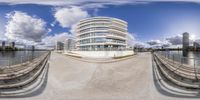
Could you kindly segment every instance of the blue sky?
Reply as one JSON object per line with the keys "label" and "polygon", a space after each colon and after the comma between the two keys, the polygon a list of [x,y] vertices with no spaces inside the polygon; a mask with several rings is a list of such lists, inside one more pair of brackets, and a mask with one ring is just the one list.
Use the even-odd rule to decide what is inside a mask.
{"label": "blue sky", "polygon": [[[0,34],[1,32],[0,38],[7,34],[12,37],[16,37],[15,32],[17,29],[10,28],[13,25],[8,25],[8,22],[13,21],[14,16],[13,12],[18,11],[26,15],[36,19],[41,19],[45,24],[44,29],[49,31],[40,31],[43,32],[47,32],[41,36],[43,37],[39,37],[42,39],[47,37],[47,39],[54,38],[54,36],[60,37],[59,34],[65,33],[66,35],[71,33],[71,30],[73,30],[71,23],[75,23],[75,19],[67,18],[66,16],[66,20],[72,20],[65,23],[60,22],[64,16],[60,15],[56,16],[55,14],[61,10],[66,11],[70,11],[65,9],[70,9],[74,7],[78,9],[83,16],[75,17],[73,18],[80,19],[87,17],[98,16],[107,16],[119,18],[128,22],[128,31],[135,37],[135,41],[145,42],[149,41],[158,40],[162,41],[166,38],[172,38],[178,36],[184,32],[189,32],[194,37],[191,37],[197,39],[200,35],[200,3],[194,2],[147,2],[137,3],[133,2],[129,4],[127,0],[127,3],[110,3],[106,4],[102,3],[89,3],[89,5],[84,6],[89,2],[62,5],[57,5],[55,6],[51,4],[41,4],[29,3],[17,4],[1,3],[0,8]],[[5,17],[9,14],[11,14],[12,18]],[[10,26],[6,31],[5,26]],[[9,34],[9,29],[12,31]],[[65,12],[60,13],[64,14]],[[24,34],[19,34],[22,35]]]}

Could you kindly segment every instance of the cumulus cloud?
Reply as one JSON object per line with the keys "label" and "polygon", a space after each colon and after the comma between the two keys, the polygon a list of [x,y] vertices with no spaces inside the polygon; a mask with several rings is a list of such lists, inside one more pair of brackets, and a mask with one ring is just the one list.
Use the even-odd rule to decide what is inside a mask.
{"label": "cumulus cloud", "polygon": [[134,43],[134,47],[139,48],[149,48],[150,46],[150,45],[144,42],[136,41]]}
{"label": "cumulus cloud", "polygon": [[182,44],[182,36],[173,36],[175,37],[170,37],[165,39],[167,40],[173,45],[178,45]]}
{"label": "cumulus cloud", "polygon": [[[92,0],[0,0],[0,3],[14,4],[37,4],[44,5],[59,6],[64,6],[69,5],[67,6],[78,5],[83,5],[89,7],[87,6],[92,7],[101,7],[105,5],[115,5],[130,4],[135,3],[133,4],[138,3],[143,3],[142,1],[138,2],[138,0],[94,0],[96,1]],[[148,0],[151,1],[158,1],[156,0]]]}
{"label": "cumulus cloud", "polygon": [[0,40],[5,40],[3,41],[7,40],[7,38],[3,32],[1,33],[0,34]]}
{"label": "cumulus cloud", "polygon": [[7,39],[16,40],[20,40],[29,41],[40,42],[43,37],[51,30],[46,28],[46,22],[39,18],[33,17],[24,12],[18,11],[13,11],[15,12],[8,13],[6,17],[8,18],[8,21],[5,27],[6,27],[6,31],[5,35],[9,38]]}
{"label": "cumulus cloud", "polygon": [[127,41],[129,46],[133,46],[135,42],[135,36],[131,33],[130,32],[127,36]]}
{"label": "cumulus cloud", "polygon": [[163,43],[159,40],[151,40],[147,42],[149,45],[157,45]]}
{"label": "cumulus cloud", "polygon": [[55,45],[55,44],[57,41],[64,42],[66,38],[67,39],[70,35],[68,33],[64,32],[65,33],[61,33],[50,36],[48,36],[42,39],[42,43],[44,43],[44,45],[51,46]]}
{"label": "cumulus cloud", "polygon": [[68,8],[57,8],[55,13],[54,16],[56,20],[60,25],[61,26],[65,28],[70,27],[76,23],[80,20],[89,16],[88,12],[81,9],[81,8],[73,6],[74,7]]}
{"label": "cumulus cloud", "polygon": [[166,40],[151,40],[146,43],[148,44],[152,47],[168,47],[172,44],[168,41]]}

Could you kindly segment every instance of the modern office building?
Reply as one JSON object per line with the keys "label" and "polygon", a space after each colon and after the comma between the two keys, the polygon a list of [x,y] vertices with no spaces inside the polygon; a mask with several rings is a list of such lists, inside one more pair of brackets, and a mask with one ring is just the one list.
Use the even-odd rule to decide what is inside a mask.
{"label": "modern office building", "polygon": [[114,51],[126,49],[127,45],[127,34],[128,36],[127,27],[127,22],[120,19],[108,17],[90,17],[92,18],[87,18],[80,21],[79,22],[76,27],[76,45],[78,50],[83,51],[109,51],[116,50]]}
{"label": "modern office building", "polygon": [[56,50],[64,50],[64,43],[62,42],[56,42]]}
{"label": "modern office building", "polygon": [[186,33],[183,33],[182,45],[184,46],[182,46],[183,50],[188,50],[189,48],[189,33],[185,32]]}
{"label": "modern office building", "polygon": [[65,47],[64,47],[66,51],[71,51],[75,49],[75,39],[73,38],[69,38],[65,40]]}

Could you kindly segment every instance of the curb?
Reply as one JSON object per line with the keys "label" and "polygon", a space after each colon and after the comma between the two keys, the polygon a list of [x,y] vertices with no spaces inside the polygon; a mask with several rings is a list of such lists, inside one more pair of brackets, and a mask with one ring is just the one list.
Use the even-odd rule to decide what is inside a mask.
{"label": "curb", "polygon": [[136,54],[123,58],[119,58],[110,60],[102,61],[97,61],[87,60],[83,58],[82,59],[77,57],[76,57],[69,55],[65,54],[63,55],[68,56],[72,58],[73,59],[85,62],[94,63],[110,63],[114,62],[121,61],[132,58],[135,56],[136,56]]}

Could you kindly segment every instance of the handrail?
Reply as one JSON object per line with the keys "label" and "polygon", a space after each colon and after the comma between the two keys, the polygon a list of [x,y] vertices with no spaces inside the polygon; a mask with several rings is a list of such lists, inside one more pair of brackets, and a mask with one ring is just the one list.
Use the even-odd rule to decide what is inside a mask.
{"label": "handrail", "polygon": [[0,58],[0,63],[2,61],[4,62],[0,64],[1,69],[3,67],[9,67],[15,65],[25,64],[29,62],[33,61],[41,56],[41,54],[37,53],[33,55],[32,53],[32,55],[28,53],[29,54],[25,54],[25,55],[14,58],[4,57],[5,58]]}
{"label": "handrail", "polygon": [[158,56],[153,54],[153,56],[154,60],[158,67],[158,71],[163,75],[164,75],[164,77],[171,81],[173,83],[181,87],[192,88],[199,89],[200,87],[199,88],[199,83],[195,83],[198,81],[193,81],[195,80],[185,78],[178,73],[176,73],[172,71],[167,67],[169,65],[165,65]]}
{"label": "handrail", "polygon": [[50,53],[48,53],[43,56],[41,56],[42,58],[43,60],[42,60],[38,58],[38,60],[40,60],[42,61],[37,61],[39,62],[35,62],[37,63],[33,66],[34,61],[33,63],[29,63],[29,66],[31,67],[27,67],[26,65],[26,68],[22,70],[16,72],[14,71],[11,73],[0,74],[0,80],[4,79],[2,80],[6,79],[10,79],[14,78],[19,77],[30,72],[36,68],[37,68],[37,67],[40,63],[45,60],[46,56],[47,58]]}
{"label": "handrail", "polygon": [[[42,72],[43,71],[48,60],[48,56],[49,56],[48,54],[46,59],[46,56],[44,60],[45,61],[39,62],[43,64],[42,65],[38,65],[38,67],[40,68],[36,69],[36,72],[32,72],[35,74],[31,75],[31,77],[26,80],[17,82],[17,83],[12,84],[8,84],[0,85],[1,90],[3,88],[11,88],[20,87],[28,84],[35,80]],[[31,73],[30,71],[29,74]]]}
{"label": "handrail", "polygon": [[39,69],[34,69],[30,72],[26,74],[30,74],[32,71],[36,71],[32,73],[35,73],[29,77],[31,78],[26,79],[28,80],[20,81],[19,82],[12,84],[14,83],[8,84],[0,85],[0,88],[6,88],[4,89],[10,88],[21,87],[30,83],[36,79],[37,79],[38,76],[42,73],[45,68],[45,67],[50,55],[50,52],[49,52],[44,59],[39,63],[43,64],[41,66],[40,64],[35,67]]}
{"label": "handrail", "polygon": [[[194,74],[197,81],[198,79],[199,81],[198,76],[200,76],[200,74],[198,72],[200,69],[198,68],[197,67],[196,62],[199,61],[200,61],[200,60],[199,58],[195,58],[187,57],[179,56],[179,58],[175,60],[175,58],[174,54],[172,55],[168,54],[170,53],[163,52],[165,53],[159,52],[154,52],[155,55],[156,53],[156,55],[161,57],[170,64],[170,63],[175,64],[172,66],[174,66],[178,64],[179,66],[179,70],[181,70],[188,73],[189,72]],[[193,60],[192,65],[191,64],[189,65],[190,64],[185,64],[184,61],[185,59],[189,60]],[[176,66],[175,68],[177,68]],[[173,57],[170,57],[171,56]]]}

